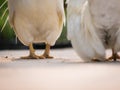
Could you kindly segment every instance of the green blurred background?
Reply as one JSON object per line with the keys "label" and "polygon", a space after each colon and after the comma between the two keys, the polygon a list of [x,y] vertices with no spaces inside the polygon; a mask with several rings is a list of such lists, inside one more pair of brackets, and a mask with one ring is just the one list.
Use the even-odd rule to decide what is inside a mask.
{"label": "green blurred background", "polygon": [[[0,33],[0,48],[1,50],[8,49],[25,49],[29,47],[24,46],[18,39],[17,40],[15,34],[12,28],[10,27],[9,22],[8,22],[5,27],[3,31],[1,32]],[[59,39],[58,39],[56,43],[52,48],[60,48],[71,47],[71,45],[69,41],[67,39],[67,29],[66,31],[67,27],[65,25],[62,32],[62,33]],[[1,31],[7,17],[9,12],[7,10],[7,12],[3,18],[1,19],[2,16],[4,12],[7,7],[7,2],[0,10],[0,31]],[[45,47],[45,45],[43,44],[34,44],[34,48],[41,48],[41,49]],[[6,0],[0,0],[0,5],[1,7],[2,3]]]}

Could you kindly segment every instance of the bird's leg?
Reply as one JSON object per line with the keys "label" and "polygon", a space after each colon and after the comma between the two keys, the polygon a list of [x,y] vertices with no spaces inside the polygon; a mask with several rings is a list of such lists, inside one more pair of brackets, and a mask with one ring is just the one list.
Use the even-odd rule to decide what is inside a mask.
{"label": "bird's leg", "polygon": [[30,53],[29,56],[23,57],[20,58],[24,59],[39,59],[39,56],[35,55],[35,51],[33,47],[33,46],[32,42],[29,46]]}
{"label": "bird's leg", "polygon": [[120,57],[116,52],[115,54],[114,49],[112,49],[112,56],[107,59],[109,60],[114,59],[112,60],[117,61],[117,59],[120,59]]}
{"label": "bird's leg", "polygon": [[48,54],[50,54],[50,45],[48,44],[46,44],[45,52],[43,53],[44,54],[39,57],[42,58],[48,58],[49,59],[54,58]]}

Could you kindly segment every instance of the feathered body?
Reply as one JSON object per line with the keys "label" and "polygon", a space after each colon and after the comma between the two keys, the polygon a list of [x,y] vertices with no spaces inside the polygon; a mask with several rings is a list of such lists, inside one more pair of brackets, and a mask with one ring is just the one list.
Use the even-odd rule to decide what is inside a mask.
{"label": "feathered body", "polygon": [[114,50],[114,53],[117,53],[120,49],[120,10],[120,1],[118,0],[109,0],[106,4],[106,0],[69,0],[68,3],[68,7],[67,11],[68,13],[67,17],[68,29],[68,36],[69,40],[71,40],[73,46],[81,58],[86,61],[90,61],[94,59],[105,60],[105,50],[109,48]]}
{"label": "feathered body", "polygon": [[51,45],[54,45],[56,40],[57,40],[61,33],[64,19],[65,19],[64,12],[63,4],[63,0],[8,0],[9,14],[9,18],[11,26],[13,27],[15,32],[17,36],[23,44],[27,45],[28,46],[30,42],[34,43],[38,43],[43,42],[47,43]]}
{"label": "feathered body", "polygon": [[[22,57],[22,59],[35,59],[54,58],[50,56],[49,57],[50,51],[50,46],[55,44],[56,41],[60,35],[62,31],[63,24],[65,20],[64,9],[63,4],[64,6],[64,4],[63,0],[8,0],[9,15],[9,19],[10,23],[14,30],[16,34],[16,35],[19,39],[24,45],[29,46],[30,50],[30,52],[29,56],[25,57]],[[46,43],[46,47],[45,51],[42,56],[37,56],[33,47],[33,43],[42,43],[40,42],[44,42]]]}

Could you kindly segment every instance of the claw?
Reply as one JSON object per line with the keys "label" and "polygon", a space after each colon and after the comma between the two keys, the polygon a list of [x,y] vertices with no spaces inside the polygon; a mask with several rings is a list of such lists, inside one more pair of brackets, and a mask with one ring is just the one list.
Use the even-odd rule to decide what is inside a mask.
{"label": "claw", "polygon": [[107,59],[108,61],[112,60],[117,61],[117,59],[120,59],[120,56],[117,54],[115,54],[113,55]]}
{"label": "claw", "polygon": [[112,48],[112,56],[107,59],[108,61],[112,60],[117,61],[117,59],[120,59],[120,57],[117,53],[116,54]]}
{"label": "claw", "polygon": [[26,57],[21,57],[21,59],[39,59],[39,56],[38,56],[34,54],[33,55],[25,56]]}

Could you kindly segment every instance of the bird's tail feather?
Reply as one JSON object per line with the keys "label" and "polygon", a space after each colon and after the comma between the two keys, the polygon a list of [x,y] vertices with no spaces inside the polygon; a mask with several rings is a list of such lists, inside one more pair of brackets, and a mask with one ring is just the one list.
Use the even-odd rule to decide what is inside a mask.
{"label": "bird's tail feather", "polygon": [[105,49],[103,45],[96,32],[96,30],[93,23],[92,18],[90,14],[88,2],[86,1],[82,9],[80,19],[80,24],[76,24],[81,26],[79,27],[81,28],[74,30],[73,34],[72,32],[72,36],[74,36],[75,37],[71,39],[71,41],[73,45],[73,46],[80,56],[81,58],[87,61],[89,61],[95,57],[100,58],[98,57],[102,58],[102,57],[104,58],[105,53]]}

